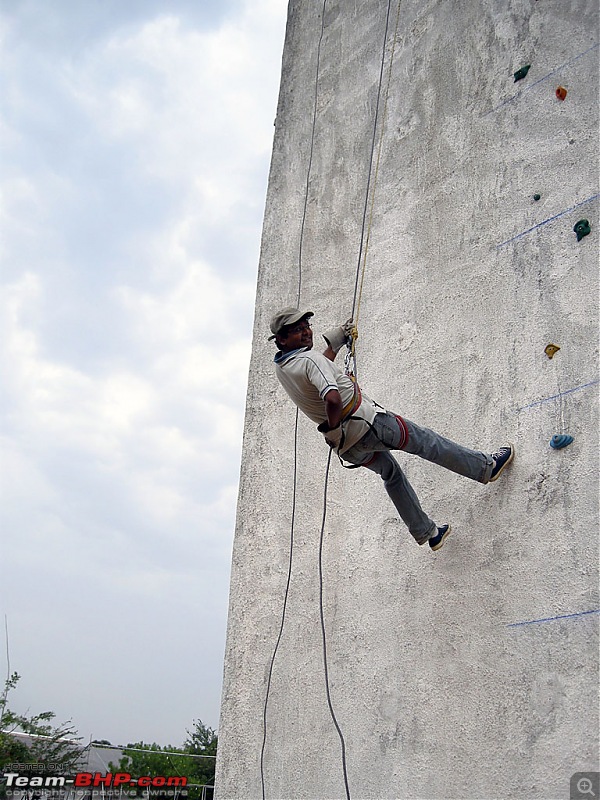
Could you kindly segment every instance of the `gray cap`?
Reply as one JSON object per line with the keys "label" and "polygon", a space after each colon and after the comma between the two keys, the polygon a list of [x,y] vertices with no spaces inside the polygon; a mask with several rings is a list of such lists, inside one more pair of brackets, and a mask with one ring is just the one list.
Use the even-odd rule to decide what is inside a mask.
{"label": "gray cap", "polygon": [[270,328],[273,334],[268,340],[273,340],[277,334],[279,334],[283,328],[293,325],[303,319],[314,316],[313,311],[303,311],[294,307],[287,307],[277,312],[271,319]]}

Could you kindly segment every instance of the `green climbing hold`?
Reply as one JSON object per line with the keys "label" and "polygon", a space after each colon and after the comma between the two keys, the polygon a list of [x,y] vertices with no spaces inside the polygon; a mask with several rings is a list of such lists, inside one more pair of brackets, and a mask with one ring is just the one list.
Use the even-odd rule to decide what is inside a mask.
{"label": "green climbing hold", "polygon": [[533,196],[534,201],[538,202],[541,198],[541,195],[536,193]]}
{"label": "green climbing hold", "polygon": [[525,65],[514,73],[514,83],[525,78],[531,66],[532,65]]}
{"label": "green climbing hold", "polygon": [[561,449],[571,444],[575,440],[572,436],[565,434],[555,435],[551,437],[550,446],[554,449]]}
{"label": "green climbing hold", "polygon": [[586,219],[580,219],[575,225],[573,229],[577,236],[577,242],[581,241],[583,238],[591,233],[591,227],[589,221]]}

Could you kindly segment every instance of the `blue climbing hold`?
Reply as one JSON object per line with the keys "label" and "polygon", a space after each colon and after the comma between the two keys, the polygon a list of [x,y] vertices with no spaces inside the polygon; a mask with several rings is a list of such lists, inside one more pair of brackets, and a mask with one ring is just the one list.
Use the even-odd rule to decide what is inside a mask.
{"label": "blue climbing hold", "polygon": [[550,442],[550,446],[554,449],[561,449],[571,444],[575,440],[572,436],[565,434],[559,435],[554,435]]}

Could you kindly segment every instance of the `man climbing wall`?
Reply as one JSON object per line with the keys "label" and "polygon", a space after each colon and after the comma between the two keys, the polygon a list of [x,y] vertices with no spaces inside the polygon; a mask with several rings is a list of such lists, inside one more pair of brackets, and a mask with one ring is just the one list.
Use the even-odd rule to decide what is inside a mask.
{"label": "man climbing wall", "polygon": [[366,467],[380,476],[391,500],[417,543],[421,545],[427,542],[434,552],[440,549],[452,529],[448,523],[438,527],[422,509],[417,496],[398,463],[389,450],[400,450],[416,455],[454,472],[484,484],[497,480],[514,458],[514,446],[509,444],[490,454],[466,448],[381,407],[362,393],[357,383],[333,363],[340,349],[351,341],[353,326],[352,320],[323,334],[328,347],[322,354],[313,350],[313,337],[310,322],[313,312],[289,307],[276,312],[270,326],[278,351],[275,360],[276,374],[285,391],[302,412],[318,425],[328,445],[353,465]]}

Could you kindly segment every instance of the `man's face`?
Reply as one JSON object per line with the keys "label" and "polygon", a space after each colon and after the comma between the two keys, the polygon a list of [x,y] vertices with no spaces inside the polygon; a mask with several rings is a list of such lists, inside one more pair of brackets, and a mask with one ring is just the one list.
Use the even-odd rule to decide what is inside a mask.
{"label": "man's face", "polygon": [[278,342],[283,352],[288,352],[292,350],[303,348],[312,348],[313,344],[313,337],[311,328],[307,318],[286,329],[288,330],[284,337],[281,333],[278,337]]}

